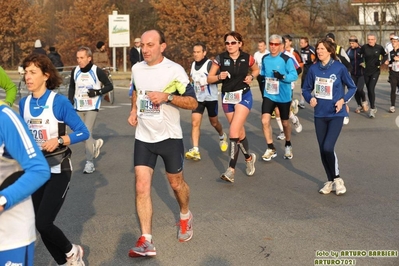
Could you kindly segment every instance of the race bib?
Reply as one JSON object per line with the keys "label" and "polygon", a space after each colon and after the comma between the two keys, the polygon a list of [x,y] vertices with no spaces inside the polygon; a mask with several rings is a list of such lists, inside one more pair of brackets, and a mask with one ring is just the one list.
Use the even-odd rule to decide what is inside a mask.
{"label": "race bib", "polygon": [[315,86],[314,88],[315,92],[315,97],[321,99],[332,100],[333,96],[333,80],[328,78],[324,78],[316,77]]}
{"label": "race bib", "polygon": [[268,94],[275,95],[279,94],[279,80],[276,78],[265,78],[265,90]]}
{"label": "race bib", "polygon": [[159,104],[154,104],[149,98],[147,94],[151,91],[139,90],[138,93],[139,106],[138,107],[138,116],[155,117],[160,116],[161,114],[161,105]]}
{"label": "race bib", "polygon": [[50,127],[50,125],[48,124],[44,124],[42,123],[42,119],[32,119],[28,125],[28,127],[35,141],[38,145],[40,149],[42,149],[41,147],[43,143],[47,141],[49,137]]}
{"label": "race bib", "polygon": [[223,103],[228,104],[236,104],[240,102],[241,102],[242,98],[242,90],[238,90],[240,91],[228,92],[227,91],[224,95],[223,99]]}
{"label": "race bib", "polygon": [[93,98],[90,98],[87,93],[89,89],[92,89],[92,86],[88,88],[89,87],[83,86],[79,86],[78,89],[78,93],[77,100],[78,110],[91,110],[95,109]]}
{"label": "race bib", "polygon": [[398,72],[399,72],[399,61],[394,61],[391,65],[393,71]]}

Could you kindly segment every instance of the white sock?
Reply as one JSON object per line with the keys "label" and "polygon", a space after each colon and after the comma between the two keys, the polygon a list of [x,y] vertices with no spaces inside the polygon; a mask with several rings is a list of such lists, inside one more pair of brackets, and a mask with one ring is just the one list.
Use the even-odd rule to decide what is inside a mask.
{"label": "white sock", "polygon": [[185,220],[189,219],[190,213],[190,212],[189,210],[186,214],[180,213],[180,218],[181,220]]}
{"label": "white sock", "polygon": [[193,148],[197,153],[199,150],[199,148],[197,147],[193,147]]}
{"label": "white sock", "polygon": [[69,258],[75,254],[77,254],[78,251],[76,246],[73,244],[72,243],[72,248],[67,254],[66,252],[66,257]]}
{"label": "white sock", "polygon": [[144,236],[147,241],[151,242],[152,240],[152,235],[150,234],[142,234],[142,236]]}
{"label": "white sock", "polygon": [[280,117],[276,117],[276,120],[280,130],[280,132],[283,132],[283,128],[282,124],[281,119]]}
{"label": "white sock", "polygon": [[222,140],[224,139],[224,134],[223,134],[219,136],[219,139]]}

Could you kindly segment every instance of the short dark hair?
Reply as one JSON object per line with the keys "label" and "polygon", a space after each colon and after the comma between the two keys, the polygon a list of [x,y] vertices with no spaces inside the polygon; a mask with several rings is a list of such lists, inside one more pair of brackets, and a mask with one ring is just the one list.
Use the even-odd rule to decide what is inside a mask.
{"label": "short dark hair", "polygon": [[238,41],[241,42],[242,46],[244,45],[243,39],[241,34],[235,31],[231,31],[231,32],[225,34],[224,37],[224,41],[226,41],[227,37],[230,36],[231,36]]}
{"label": "short dark hair", "polygon": [[197,46],[201,46],[204,52],[207,50],[206,47],[206,45],[202,42],[198,42],[194,44],[193,47]]}
{"label": "short dark hair", "polygon": [[292,41],[292,37],[288,34],[281,36],[286,40]]}

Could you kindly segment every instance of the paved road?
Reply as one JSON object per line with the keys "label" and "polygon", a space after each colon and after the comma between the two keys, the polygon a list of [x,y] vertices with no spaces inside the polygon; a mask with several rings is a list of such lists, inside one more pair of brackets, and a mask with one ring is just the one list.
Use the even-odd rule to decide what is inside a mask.
{"label": "paved road", "polygon": [[[320,160],[313,124],[313,112],[309,106],[298,113],[303,126],[303,132],[292,136],[294,159],[283,160],[284,141],[274,140],[279,155],[270,162],[257,161],[255,176],[246,177],[242,153],[239,158],[234,185],[219,180],[219,176],[228,165],[228,154],[220,152],[216,133],[205,119],[203,123],[200,146],[202,160],[198,162],[185,161],[185,177],[191,189],[191,209],[194,215],[194,237],[189,243],[178,243],[177,236],[178,207],[165,178],[163,162],[159,159],[154,176],[152,194],[154,207],[153,226],[154,241],[158,252],[155,258],[128,258],[127,253],[140,234],[135,208],[133,164],[132,160],[134,131],[126,122],[130,107],[125,81],[116,87],[116,102],[113,107],[104,102],[93,136],[104,138],[104,144],[101,154],[95,163],[97,171],[90,175],[82,174],[84,163],[84,144],[72,145],[74,173],[67,199],[56,221],[72,242],[82,244],[84,248],[86,265],[104,266],[113,265],[196,265],[200,266],[215,265],[221,266],[240,265],[314,265],[314,259],[330,259],[330,251],[357,250],[399,250],[399,240],[398,147],[399,130],[395,123],[396,114],[389,114],[389,88],[385,77],[381,77],[377,87],[377,119],[370,119],[364,114],[351,113],[349,125],[345,126],[336,147],[341,175],[347,185],[347,193],[342,196],[318,194],[318,190],[327,179]],[[260,157],[266,149],[260,121],[260,91],[255,87],[253,91],[256,100],[246,126],[251,151]],[[399,257],[391,258],[356,257],[352,255],[345,259],[355,259],[356,265],[399,265]],[[35,265],[45,266],[55,265],[39,238],[37,242]],[[191,148],[190,132],[190,111],[181,111],[185,148]],[[226,120],[222,113],[220,117],[223,127],[227,128]],[[349,107],[353,110],[356,106],[354,98]],[[279,133],[274,123],[274,137]],[[327,251],[323,255],[315,251]],[[297,88],[295,95],[300,95]]]}

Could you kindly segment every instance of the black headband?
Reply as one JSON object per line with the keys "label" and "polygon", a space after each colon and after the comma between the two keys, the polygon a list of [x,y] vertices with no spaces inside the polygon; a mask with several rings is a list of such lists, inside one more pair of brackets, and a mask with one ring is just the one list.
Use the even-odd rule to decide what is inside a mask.
{"label": "black headband", "polygon": [[359,39],[351,39],[350,37],[349,42],[356,42],[357,44],[358,40]]}

